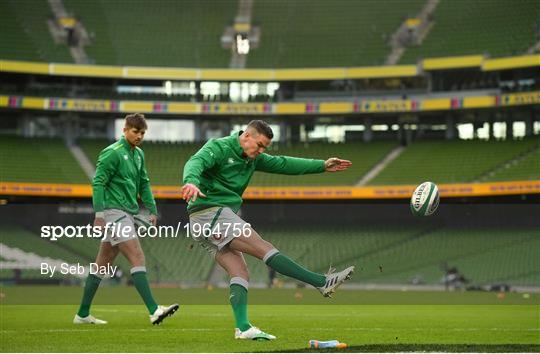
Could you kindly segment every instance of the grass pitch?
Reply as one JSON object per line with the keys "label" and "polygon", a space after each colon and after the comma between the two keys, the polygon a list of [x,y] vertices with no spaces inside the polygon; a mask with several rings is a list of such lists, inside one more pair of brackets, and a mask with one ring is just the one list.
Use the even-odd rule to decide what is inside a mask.
{"label": "grass pitch", "polygon": [[181,302],[180,311],[159,326],[151,326],[144,305],[130,303],[138,298],[133,288],[111,287],[100,289],[91,313],[110,322],[106,326],[77,325],[71,324],[82,289],[73,287],[4,287],[0,316],[1,333],[0,350],[4,352],[149,352],[255,352],[306,351],[309,339],[329,340],[336,339],[349,344],[349,351],[503,351],[540,351],[540,310],[538,294],[523,298],[521,294],[509,294],[502,300],[492,293],[433,293],[354,291],[340,290],[333,300],[323,299],[312,289],[302,289],[303,299],[295,298],[295,290],[250,290],[253,305],[249,309],[251,322],[279,338],[274,342],[237,341],[232,338],[234,325],[231,308],[227,305],[228,292],[224,290],[208,290],[155,289],[155,296],[162,303],[169,303],[176,299]]}

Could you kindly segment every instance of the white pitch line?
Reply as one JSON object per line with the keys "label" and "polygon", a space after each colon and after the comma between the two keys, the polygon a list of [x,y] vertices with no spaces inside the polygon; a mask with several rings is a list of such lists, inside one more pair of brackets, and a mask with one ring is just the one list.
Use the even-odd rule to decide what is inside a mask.
{"label": "white pitch line", "polygon": [[141,314],[148,313],[143,310],[125,310],[107,309],[96,309],[92,311],[98,312],[102,312],[117,313],[137,313]]}
{"label": "white pitch line", "polygon": [[465,332],[470,331],[472,332],[477,331],[534,331],[540,331],[540,328],[528,328],[524,329],[520,328],[434,328],[436,329],[428,328],[378,328],[374,327],[370,328],[363,328],[359,327],[355,328],[332,328],[327,327],[323,328],[304,328],[307,330],[315,330],[326,331],[330,330],[343,331],[461,331]]}
{"label": "white pitch line", "polygon": [[[96,309],[92,311],[94,312],[117,313],[131,313],[144,314],[148,313],[143,310],[127,310],[107,309]],[[197,317],[229,317],[233,315],[225,314],[197,314]],[[182,311],[182,307],[181,305],[179,311]]]}
{"label": "white pitch line", "polygon": [[[172,332],[203,332],[218,331],[227,332],[231,329],[205,328],[153,328],[145,328],[141,329],[123,329],[122,332],[151,332],[149,331],[161,332],[165,331]],[[421,331],[425,331],[430,329],[424,328],[378,328],[374,327],[370,328],[364,328],[360,327],[354,328],[326,328],[306,328],[306,330],[317,331],[327,331],[331,330],[350,331]],[[96,332],[96,328],[102,328],[106,330],[107,326],[94,327],[91,329],[47,329],[23,330],[0,330],[0,333],[18,333],[22,332],[27,333],[37,333],[88,332]],[[485,331],[516,331],[520,332],[525,331],[536,332],[540,331],[540,328],[527,328],[523,329],[517,328],[441,328],[431,331],[462,331],[466,332]]]}
{"label": "white pitch line", "polygon": [[[203,328],[191,328],[193,329],[185,328],[172,329],[152,328],[148,328],[144,329],[122,329],[122,332],[148,332],[152,331],[159,332],[167,331],[174,332],[195,332],[226,331],[230,331],[230,329]],[[36,333],[75,332],[96,332],[96,326],[92,326],[94,329],[56,329],[16,330],[0,330],[0,333],[21,333],[19,332],[28,333]],[[99,328],[104,328],[104,331],[108,326],[99,326]]]}

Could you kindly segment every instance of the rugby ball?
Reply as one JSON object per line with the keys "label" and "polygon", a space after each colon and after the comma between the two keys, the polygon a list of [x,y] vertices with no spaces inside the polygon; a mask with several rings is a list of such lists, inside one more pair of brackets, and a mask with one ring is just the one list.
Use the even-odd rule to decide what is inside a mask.
{"label": "rugby ball", "polygon": [[413,193],[410,203],[410,207],[413,214],[417,216],[427,216],[431,215],[435,212],[438,207],[440,198],[439,197],[438,187],[434,183],[430,182],[424,182],[417,187]]}

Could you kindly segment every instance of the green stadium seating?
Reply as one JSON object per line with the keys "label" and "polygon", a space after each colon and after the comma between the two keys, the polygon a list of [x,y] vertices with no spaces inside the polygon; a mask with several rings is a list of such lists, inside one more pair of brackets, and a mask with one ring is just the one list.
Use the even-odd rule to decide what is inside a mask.
{"label": "green stadium seating", "polygon": [[479,54],[486,53],[493,57],[524,54],[538,39],[538,18],[540,18],[540,2],[533,0],[522,0],[518,1],[506,0],[493,1],[475,0],[461,1],[441,0],[434,14],[435,23],[430,32],[420,46],[408,48],[401,59],[400,63],[414,63],[421,58]]}
{"label": "green stadium seating", "polygon": [[297,1],[275,0],[273,1],[255,1],[253,9],[253,21],[261,26],[261,38],[259,46],[251,51],[247,59],[247,65],[252,68],[315,67],[382,65],[390,51],[388,42],[392,34],[408,16],[415,16],[420,10],[425,0],[403,1],[362,1],[336,0],[332,1],[316,0],[303,0]]}
{"label": "green stadium seating", "polygon": [[[32,253],[41,257],[64,261],[69,263],[86,262],[87,260],[82,260],[75,254],[65,249],[55,242],[44,239],[22,228],[12,225],[0,225],[0,243],[12,248],[16,248],[28,253]],[[22,269],[20,275],[21,279],[42,279],[44,278],[39,269]],[[14,275],[13,270],[2,268],[0,272],[0,278],[11,279]],[[57,272],[53,278],[58,279],[64,277]]]}
{"label": "green stadium seating", "polygon": [[107,1],[65,0],[64,4],[67,10],[71,12],[82,22],[92,38],[93,43],[86,48],[87,54],[99,64],[196,67],[228,67],[231,51],[221,48],[220,39],[226,26],[231,24],[236,14],[237,1],[229,0],[215,0],[205,1],[203,6],[199,0],[178,1],[160,0],[130,2],[129,5],[121,1]]}
{"label": "green stadium seating", "polygon": [[[349,226],[334,227],[310,225],[298,226],[280,225],[258,228],[260,234],[289,256],[313,271],[326,272],[329,265],[340,268],[350,265],[356,265],[356,273],[351,282],[366,284],[411,284],[414,279],[423,284],[441,284],[445,266],[455,267],[475,285],[503,284],[526,286],[538,286],[540,282],[540,260],[537,256],[540,251],[540,238],[537,230],[529,229],[460,228],[425,225],[401,227],[376,225],[365,226],[360,229]],[[214,265],[212,257],[180,229],[178,237],[142,238],[141,242],[145,253],[150,282],[173,284],[200,284],[206,282]],[[87,238],[62,238],[55,242],[47,241],[32,233],[12,225],[2,225],[0,243],[45,257],[64,260],[71,263],[86,263],[94,260],[100,241]],[[262,261],[246,255],[252,283],[267,282],[268,268]],[[119,256],[116,262],[128,277],[130,267],[124,257]],[[27,270],[22,273],[23,279],[38,279],[42,277],[37,271]],[[2,270],[0,277],[7,278],[12,277],[12,270]],[[292,280],[280,276],[284,281]]]}
{"label": "green stadium seating", "polygon": [[[526,180],[539,178],[538,165],[540,142],[536,137],[513,141],[419,141],[406,148],[403,153],[370,182],[371,185],[416,184],[424,180],[431,180],[437,183],[454,183],[480,181]],[[75,159],[60,139],[38,138],[25,138],[6,136],[0,142],[0,166],[2,170],[1,181],[10,182],[62,183],[75,183],[86,184],[90,182]],[[397,144],[392,141],[377,141],[366,144],[357,142],[341,144],[319,143],[284,145],[277,144],[268,149],[270,154],[324,159],[334,155],[353,161],[353,167],[346,172],[333,174],[316,174],[300,176],[290,176],[255,172],[250,186],[348,186],[355,185],[359,179],[387,155]],[[171,143],[146,141],[143,146],[147,160],[147,167],[153,185],[181,185],[183,165],[201,147],[202,143]],[[78,142],[94,165],[100,151],[112,143],[104,139],[83,139]]]}
{"label": "green stadium seating", "polygon": [[72,262],[76,263],[79,259],[77,255],[61,247],[55,242],[42,238],[35,234],[17,226],[11,225],[0,225],[1,233],[0,242],[7,245],[7,246],[20,249],[26,252],[31,252],[43,257],[48,257],[63,260],[67,262]]}
{"label": "green stadium seating", "polygon": [[[148,277],[151,282],[170,283],[198,283],[206,281],[214,262],[201,247],[193,247],[193,240],[186,237],[185,230],[181,227],[177,237],[147,238],[141,238],[141,243],[145,253],[146,263],[148,270]],[[99,248],[100,240],[86,237],[70,238],[60,238],[55,241],[50,241],[42,238],[38,235],[13,225],[0,225],[0,243],[30,253],[34,253],[40,256],[68,262],[73,264],[80,263],[84,265],[94,261]],[[130,265],[128,261],[120,254],[115,262],[123,271],[125,276],[129,276]],[[21,278],[26,279],[42,279],[43,275],[37,270],[22,270]],[[1,269],[0,278],[10,278],[14,275],[11,269]],[[55,279],[62,278],[61,274],[56,274]]]}
{"label": "green stadium seating", "polygon": [[[471,182],[481,179],[490,172],[496,170],[502,165],[509,162],[532,149],[537,149],[540,144],[540,140],[535,137],[519,140],[495,141],[472,140],[468,141],[444,141],[440,140],[418,141],[413,143],[404,150],[402,154],[382,170],[369,184],[373,185],[418,184],[429,179],[436,183],[448,183]],[[512,180],[535,178],[535,171],[538,176],[537,170],[533,165],[524,167],[529,172],[512,175],[514,169],[508,169],[505,178]]]}
{"label": "green stadium seating", "polygon": [[525,155],[521,158],[517,158],[516,160],[504,165],[489,175],[482,179],[482,181],[497,181],[520,180],[540,180],[540,144],[536,147],[523,154]]}
{"label": "green stadium seating", "polygon": [[[308,227],[259,228],[261,235],[292,258],[312,270],[319,272],[326,272],[330,264],[339,269],[351,265],[356,265],[356,271],[352,281],[364,284],[411,284],[415,277],[422,284],[440,284],[444,273],[443,264],[456,268],[475,285],[484,285],[500,283],[533,286],[540,284],[540,261],[536,255],[540,252],[540,238],[536,230],[528,229],[465,229],[418,227],[369,227],[358,230],[347,228]],[[260,261],[248,256],[246,260],[250,270],[250,278],[252,282],[266,282],[268,277],[268,268]],[[292,281],[285,277],[281,278],[286,281]]]}
{"label": "green stadium seating", "polygon": [[[191,239],[185,237],[185,229],[181,228],[178,233],[178,237],[147,237],[141,238],[141,244],[145,253],[146,265],[148,272],[148,277],[151,282],[170,283],[192,283],[206,281],[212,266],[211,258],[199,247],[190,247],[193,243]],[[81,259],[93,261],[99,248],[99,240],[86,237],[82,238],[62,238],[56,241],[59,245],[75,254],[80,255]],[[126,258],[119,254],[115,262],[123,271],[125,275],[129,275],[130,265]]]}
{"label": "green stadium seating", "polygon": [[[75,238],[59,238],[54,242],[58,245],[77,256],[80,262],[94,262],[96,256],[99,249],[100,239],[95,238],[83,237],[79,237]],[[129,274],[130,265],[128,261],[121,255],[116,258],[115,264],[119,266],[125,274]],[[89,219],[89,222],[93,221]]]}
{"label": "green stadium seating", "polygon": [[[247,66],[251,68],[324,67],[382,65],[390,51],[389,39],[406,18],[417,15],[426,0],[393,1],[303,0],[254,1],[252,22],[262,30],[258,48],[253,48],[247,58]],[[221,47],[220,38],[226,27],[232,24],[237,13],[237,0],[207,0],[203,3],[195,0],[174,1],[164,0],[142,0],[130,2],[129,6],[122,2],[74,0],[64,0],[64,7],[83,23],[93,42],[85,49],[90,58],[99,64],[195,67],[205,68],[229,67],[230,51]],[[441,0],[434,13],[435,23],[421,46],[408,48],[400,63],[414,63],[420,58],[488,53],[492,57],[522,54],[538,40],[538,21],[540,6],[537,0],[503,0],[492,2],[481,0],[459,1]],[[55,44],[48,28],[47,21],[52,15],[47,1],[5,0],[0,3],[0,19],[4,28],[0,33],[0,57],[4,59],[36,60],[50,62],[74,62],[65,44]]]}
{"label": "green stadium seating", "polygon": [[0,4],[0,20],[2,24],[2,30],[0,33],[0,57],[7,59],[16,59],[39,60],[39,56],[33,45],[32,41],[21,25],[17,20],[11,8],[12,3],[7,1],[2,1]]}
{"label": "green stadium seating", "polygon": [[[274,155],[283,155],[324,159],[334,156],[352,160],[354,164],[351,169],[342,173],[330,174],[321,174],[298,176],[290,176],[257,172],[254,175],[250,186],[269,186],[302,185],[310,186],[323,185],[354,185],[360,178],[364,174],[386,155],[398,143],[385,141],[366,144],[362,143],[330,144],[326,143],[298,144],[287,146],[275,145],[267,152]],[[188,159],[200,148],[201,144],[150,142],[145,141],[142,147],[145,152],[147,167],[153,185],[180,185],[184,166]],[[95,164],[100,151],[111,143],[105,140],[96,140],[82,139],[79,144],[91,160]]]}
{"label": "green stadium seating", "polygon": [[25,138],[9,136],[3,136],[0,140],[0,168],[2,171],[0,178],[2,182],[25,182],[48,183],[89,183],[89,180],[78,163],[72,155],[61,139],[37,138]]}
{"label": "green stadium seating", "polygon": [[[404,230],[390,229],[385,231],[374,227],[366,227],[360,232],[354,229],[340,227],[336,230],[327,227],[304,225],[302,226],[293,226],[257,229],[263,238],[267,240],[286,254],[311,270],[322,273],[327,272],[330,265],[339,265],[347,262],[362,267],[362,255],[379,251],[413,237],[418,230]],[[266,266],[258,260],[251,257],[245,257],[250,270],[250,279],[261,282],[266,281],[268,270]]]}
{"label": "green stadium seating", "polygon": [[2,31],[0,31],[0,58],[4,59],[21,60],[30,60],[50,62],[73,62],[67,46],[63,44],[55,44],[49,31],[47,21],[52,14],[47,1],[15,0],[4,0],[0,2],[0,23],[2,23]]}
{"label": "green stadium seating", "polygon": [[275,186],[298,185],[310,186],[325,185],[333,185],[338,186],[349,185],[355,185],[359,179],[387,155],[391,150],[397,146],[397,142],[391,141],[376,141],[371,143],[352,142],[332,144],[333,143],[322,143],[294,144],[290,146],[275,144],[267,152],[272,155],[280,155],[319,159],[325,159],[335,156],[353,161],[353,166],[346,171],[338,173],[314,174],[298,176],[290,176],[257,172],[254,175],[250,185],[259,186]]}
{"label": "green stadium seating", "polygon": [[[363,264],[365,270],[358,280],[368,283],[411,283],[412,279],[416,277],[426,284],[440,284],[444,273],[442,269],[444,264],[457,267],[473,284],[482,285],[497,283],[505,283],[513,285],[534,285],[540,283],[539,261],[536,256],[540,250],[540,239],[536,230],[520,230],[482,229],[478,230],[440,229],[414,237],[396,247],[391,247],[368,255],[358,261],[359,266]],[[377,267],[377,263],[383,267],[382,273]]]}
{"label": "green stadium seating", "polygon": [[[145,141],[142,146],[145,154],[147,168],[152,185],[181,185],[183,166],[187,161],[203,144],[181,143],[173,143],[153,142]],[[113,142],[102,139],[93,140],[87,139],[83,139],[78,143],[89,158],[95,165],[100,152]]]}
{"label": "green stadium seating", "polygon": [[[186,237],[185,230],[181,228],[177,237],[147,238],[141,238],[141,243],[145,253],[148,272],[148,277],[151,282],[168,283],[198,283],[206,281],[213,265],[213,260],[201,247],[193,247],[193,240]],[[99,248],[99,240],[86,237],[74,238],[60,238],[55,241],[46,240],[35,234],[19,227],[8,225],[0,225],[1,232],[0,243],[30,253],[34,253],[40,256],[68,262],[74,264],[79,263],[84,265],[94,261]],[[38,269],[23,269],[21,279],[42,279],[43,277]],[[129,276],[130,265],[124,256],[119,255],[114,263],[121,268],[125,276]],[[0,278],[13,278],[13,270],[8,269],[1,269]],[[55,279],[62,278],[62,275],[56,274]]]}
{"label": "green stadium seating", "polygon": [[214,261],[207,251],[197,245],[195,245],[193,239],[186,237],[185,229],[180,228],[178,237],[170,238],[151,238],[149,237],[142,239],[142,246],[145,251],[150,280],[164,283],[201,283],[207,280],[214,265]]}

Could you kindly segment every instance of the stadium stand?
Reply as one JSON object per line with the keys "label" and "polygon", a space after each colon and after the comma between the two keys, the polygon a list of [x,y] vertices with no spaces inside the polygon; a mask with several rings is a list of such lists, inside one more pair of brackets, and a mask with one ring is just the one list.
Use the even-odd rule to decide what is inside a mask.
{"label": "stadium stand", "polygon": [[[514,285],[537,285],[540,281],[539,262],[535,255],[540,249],[540,239],[536,230],[467,229],[440,229],[413,237],[401,244],[389,247],[360,259],[357,263],[364,264],[366,271],[359,278],[366,282],[383,283],[410,283],[414,277],[419,281],[430,284],[440,283],[443,274],[442,265],[446,264],[457,267],[472,283],[480,285],[504,282]],[[377,267],[378,262],[383,268],[382,273]]]}
{"label": "stadium stand", "polygon": [[335,156],[353,161],[353,166],[346,171],[335,174],[314,174],[301,176],[290,176],[257,172],[254,174],[251,185],[268,186],[303,185],[307,186],[326,185],[353,185],[357,183],[359,179],[388,154],[393,148],[397,146],[397,142],[391,141],[378,141],[370,143],[355,142],[339,143],[322,143],[294,144],[291,146],[281,146],[277,144],[273,146],[269,149],[268,153],[272,155],[280,155],[301,157],[305,158],[326,159],[330,157]]}
{"label": "stadium stand", "polygon": [[2,182],[25,182],[48,183],[89,183],[88,178],[61,139],[37,138],[25,138],[10,136],[3,136],[0,140],[0,169],[2,170],[1,177]]}
{"label": "stadium stand", "polygon": [[[310,269],[320,272],[327,272],[329,265],[335,265],[345,262],[356,262],[362,254],[368,254],[384,248],[408,238],[413,234],[413,230],[401,231],[396,229],[384,231],[368,227],[360,232],[352,228],[345,228],[341,227],[337,230],[330,230],[325,226],[297,225],[295,226],[268,228],[262,228],[258,230],[265,239],[272,243],[279,249],[286,250],[288,255]],[[250,277],[256,281],[265,281],[268,273],[267,267],[251,257],[246,258],[250,271]],[[328,235],[332,235],[330,244]]]}
{"label": "stadium stand", "polygon": [[[97,254],[100,240],[87,237],[80,237],[76,238],[58,238],[54,243],[66,250],[77,256],[80,262],[93,262]],[[119,256],[115,262],[125,274],[129,274],[130,264],[123,256]],[[92,223],[92,216],[89,216],[88,223]]]}
{"label": "stadium stand", "polygon": [[521,157],[514,160],[507,164],[505,164],[491,174],[487,175],[482,181],[495,181],[518,180],[540,180],[540,146],[538,146],[530,150]]}
{"label": "stadium stand", "polygon": [[[513,229],[436,227],[425,225],[403,227],[368,225],[360,229],[349,226],[332,227],[317,225],[280,225],[271,227],[262,227],[257,230],[278,248],[285,250],[289,256],[315,271],[325,272],[330,264],[336,267],[353,264],[357,267],[357,273],[352,281],[361,283],[402,284],[441,284],[445,265],[458,268],[473,285],[484,285],[500,283],[525,286],[537,286],[540,282],[540,262],[536,256],[540,250],[540,239],[535,229]],[[140,238],[145,251],[150,281],[160,283],[193,284],[207,281],[214,264],[204,249],[185,236],[184,230],[180,229],[178,237]],[[99,241],[88,238],[61,238],[54,242],[44,240],[37,235],[13,225],[1,225],[1,243],[31,253],[72,263],[87,263],[94,259]],[[250,272],[250,278],[253,283],[265,283],[268,277],[268,268],[259,260],[246,256]],[[41,277],[38,270],[23,270],[20,276],[24,279],[37,279]],[[115,263],[123,270],[124,275],[129,274],[129,263],[120,255]],[[0,277],[12,277],[12,269],[4,269]],[[332,242],[328,243],[330,234]]]}
{"label": "stadium stand", "polygon": [[[186,283],[205,282],[213,265],[213,261],[206,251],[199,247],[193,247],[193,240],[185,237],[185,229],[180,228],[177,237],[161,238],[141,238],[141,242],[145,252],[147,266],[149,270],[149,278],[151,282]],[[80,263],[84,265],[94,261],[99,245],[99,240],[87,237],[67,238],[60,238],[55,241],[49,241],[42,238],[38,235],[13,225],[0,225],[0,244],[19,249],[25,252],[33,253],[40,257],[61,260],[72,264]],[[21,275],[22,279],[38,279],[43,278],[38,269],[23,269]],[[129,274],[130,265],[124,257],[120,255],[115,262],[122,270],[125,276]],[[7,278],[12,276],[13,269],[1,269],[0,278]],[[62,278],[57,273],[55,278]],[[174,235],[171,230],[170,236]]]}
{"label": "stadium stand", "polygon": [[[98,64],[165,66],[190,67],[227,67],[230,59],[229,51],[221,48],[220,38],[225,28],[234,18],[238,1],[228,0],[215,0],[205,1],[205,6],[200,6],[200,2],[195,0],[181,1],[172,1],[164,0],[132,2],[128,5],[123,2],[72,0],[65,0],[64,4],[67,10],[73,13],[84,25],[90,33],[93,41],[86,49],[87,54]],[[150,6],[153,11],[147,11]]]}
{"label": "stadium stand", "polygon": [[[325,159],[334,155],[354,161],[353,167],[347,171],[337,174],[325,174],[307,175],[300,177],[256,172],[250,184],[254,186],[313,185],[353,185],[392,149],[398,144],[393,141],[383,141],[366,144],[362,143],[331,144],[327,143],[296,144],[289,146],[274,145],[268,152],[270,154]],[[182,143],[144,142],[143,148],[146,156],[148,172],[153,185],[177,185],[181,183],[183,167],[189,158],[200,148],[201,144]],[[99,152],[111,142],[104,140],[90,140],[86,139],[80,141],[80,145],[92,162],[96,163]]]}
{"label": "stadium stand", "polygon": [[144,238],[142,242],[142,247],[144,248],[148,266],[154,274],[149,274],[150,281],[174,283],[198,283],[206,281],[214,265],[214,259],[209,256],[207,251],[200,247],[195,245],[193,239],[186,237],[185,229],[181,228],[179,230],[178,237],[172,238]]}
{"label": "stadium stand", "polygon": [[[540,142],[538,138],[533,137],[520,140],[494,141],[473,140],[463,141],[444,141],[428,140],[415,142],[405,149],[402,154],[377,175],[369,184],[374,185],[417,184],[425,180],[430,180],[436,183],[448,183],[471,182],[478,180],[490,172],[532,150],[538,148]],[[538,174],[538,168],[533,165],[523,165],[524,172],[518,172],[511,168],[507,170],[509,180],[513,180],[535,178]],[[516,171],[516,176],[509,175]]]}
{"label": "stadium stand", "polygon": [[[147,237],[141,238],[141,243],[145,253],[146,263],[149,270],[149,278],[151,282],[186,283],[200,282],[205,281],[211,269],[212,263],[210,258],[202,248],[189,247],[194,243],[185,236],[185,229],[180,228],[177,237]],[[82,259],[86,259],[93,260],[97,253],[99,241],[94,239],[85,237],[76,239],[62,238],[56,241],[59,245],[75,254],[80,255]],[[115,262],[125,274],[129,274],[130,264],[123,256],[119,256]],[[167,236],[172,236],[173,232],[171,231]]]}
{"label": "stadium stand", "polygon": [[[471,284],[480,285],[503,283],[514,285],[540,285],[540,264],[536,256],[540,250],[540,239],[536,231],[527,229],[518,230],[490,229],[484,228],[468,230],[451,228],[407,227],[380,227],[368,226],[360,230],[347,228],[329,229],[322,227],[306,226],[302,228],[298,227],[259,229],[260,233],[279,249],[287,250],[287,254],[309,268],[319,272],[325,272],[330,264],[338,268],[352,264],[356,266],[357,272],[351,281],[361,283],[411,284],[414,280],[421,284],[441,284],[444,273],[443,264],[456,267],[469,279]],[[266,282],[268,275],[268,268],[258,260],[246,256],[250,272],[250,277],[253,282]]]}
{"label": "stadium stand", "polygon": [[[0,227],[0,243],[2,246],[2,254],[8,259],[8,252],[4,249],[4,245],[33,255],[41,258],[44,262],[51,259],[64,261],[70,263],[75,263],[83,261],[78,255],[73,253],[68,250],[64,249],[56,243],[43,239],[38,236],[15,225],[8,225],[2,224]],[[39,269],[22,269],[20,276],[23,279],[43,279]],[[0,278],[8,278],[13,276],[13,270],[3,266],[0,273]],[[56,273],[55,279],[63,277],[58,273]],[[27,256],[26,261],[30,260]]]}
{"label": "stadium stand", "polygon": [[327,2],[323,0],[309,1],[305,0],[297,1],[254,1],[253,16],[255,23],[261,25],[261,38],[259,48],[253,49],[248,56],[247,66],[252,68],[271,67],[281,68],[288,67],[323,67],[346,66],[381,65],[390,51],[388,40],[392,34],[408,16],[414,16],[424,4],[424,0],[404,1],[351,1],[343,0]]}
{"label": "stadium stand", "polygon": [[0,20],[2,23],[3,29],[0,33],[0,54],[2,58],[11,59],[19,59],[24,58],[30,60],[39,60],[39,56],[36,51],[29,36],[24,31],[14,14],[11,8],[11,2],[3,1],[0,4]]}
{"label": "stadium stand", "polygon": [[56,98],[76,98],[85,99],[83,98],[94,99],[139,100],[170,101],[182,101],[186,102],[194,99],[194,96],[190,95],[175,94],[171,95],[161,94],[131,93],[118,93],[110,87],[102,86],[90,87],[92,86],[79,87],[76,92],[71,88],[60,86],[32,86],[18,87],[13,84],[8,84],[2,83],[0,86],[0,94]]}
{"label": "stadium stand", "polygon": [[[145,141],[142,147],[145,154],[148,173],[153,185],[181,185],[183,167],[185,163],[203,144],[181,143],[175,143],[153,142]],[[83,139],[78,143],[94,165],[97,161],[100,151],[113,142],[103,139],[90,140],[92,139]]]}
{"label": "stadium stand", "polygon": [[[538,162],[540,141],[536,138],[529,138],[518,141],[419,141],[412,144],[369,183],[373,185],[398,184],[414,184],[421,180],[430,179],[437,183],[453,183],[479,181],[523,180],[538,179]],[[30,139],[8,136],[0,140],[0,165],[3,171],[1,181],[10,182],[63,183],[90,183],[81,168],[60,139],[36,138]],[[324,174],[306,175],[301,177],[255,172],[250,186],[274,186],[297,185],[313,186],[322,185],[353,185],[396,146],[395,141],[377,141],[369,143],[355,143],[337,144],[325,143],[295,144],[287,146],[277,144],[268,151],[270,154],[324,159],[334,155],[354,161],[353,167],[347,171],[339,174]],[[200,143],[145,142],[143,147],[147,160],[147,167],[153,185],[180,185],[183,166],[200,147]],[[83,139],[78,143],[95,166],[100,150],[112,143],[104,139]],[[428,165],[418,164],[428,158],[433,162]],[[31,161],[23,166],[19,161]],[[422,169],[409,167],[423,165]]]}
{"label": "stadium stand", "polygon": [[[389,38],[406,18],[415,16],[425,4],[425,0],[397,1],[310,1],[304,0],[291,2],[281,1],[255,1],[253,11],[254,24],[260,26],[261,38],[258,47],[251,50],[246,64],[252,68],[319,67],[382,65],[390,51]],[[208,1],[202,6],[195,0],[178,2],[164,0],[131,2],[128,6],[121,2],[66,0],[64,4],[67,10],[81,20],[90,35],[92,42],[85,51],[98,64],[198,67],[228,67],[230,59],[229,51],[221,47],[220,38],[226,28],[234,19],[238,3],[234,0]],[[419,58],[488,53],[491,57],[522,54],[538,40],[540,4],[534,0],[486,2],[482,0],[456,1],[442,0],[436,8],[434,26],[420,46],[408,48],[400,63],[415,63]],[[47,21],[52,15],[47,1],[5,0],[0,5],[0,18],[4,27],[0,37],[0,56],[4,59],[36,60],[50,62],[74,62],[65,44],[55,44],[48,28]],[[150,4],[152,12],[146,11]]]}
{"label": "stadium stand", "polygon": [[47,21],[52,14],[46,1],[33,1],[25,0],[21,1],[13,0],[0,1],[0,21],[2,24],[2,31],[0,31],[0,58],[7,59],[32,60],[50,62],[73,62],[67,46],[63,44],[55,44],[48,28]]}
{"label": "stadium stand", "polygon": [[420,46],[408,48],[401,59],[400,63],[414,63],[419,59],[427,57],[438,57],[487,53],[493,57],[509,55],[516,55],[524,53],[539,39],[540,21],[540,2],[533,0],[522,0],[517,2],[509,0],[491,1],[478,0],[462,1],[456,1],[442,0],[436,9],[434,25],[427,37]]}

